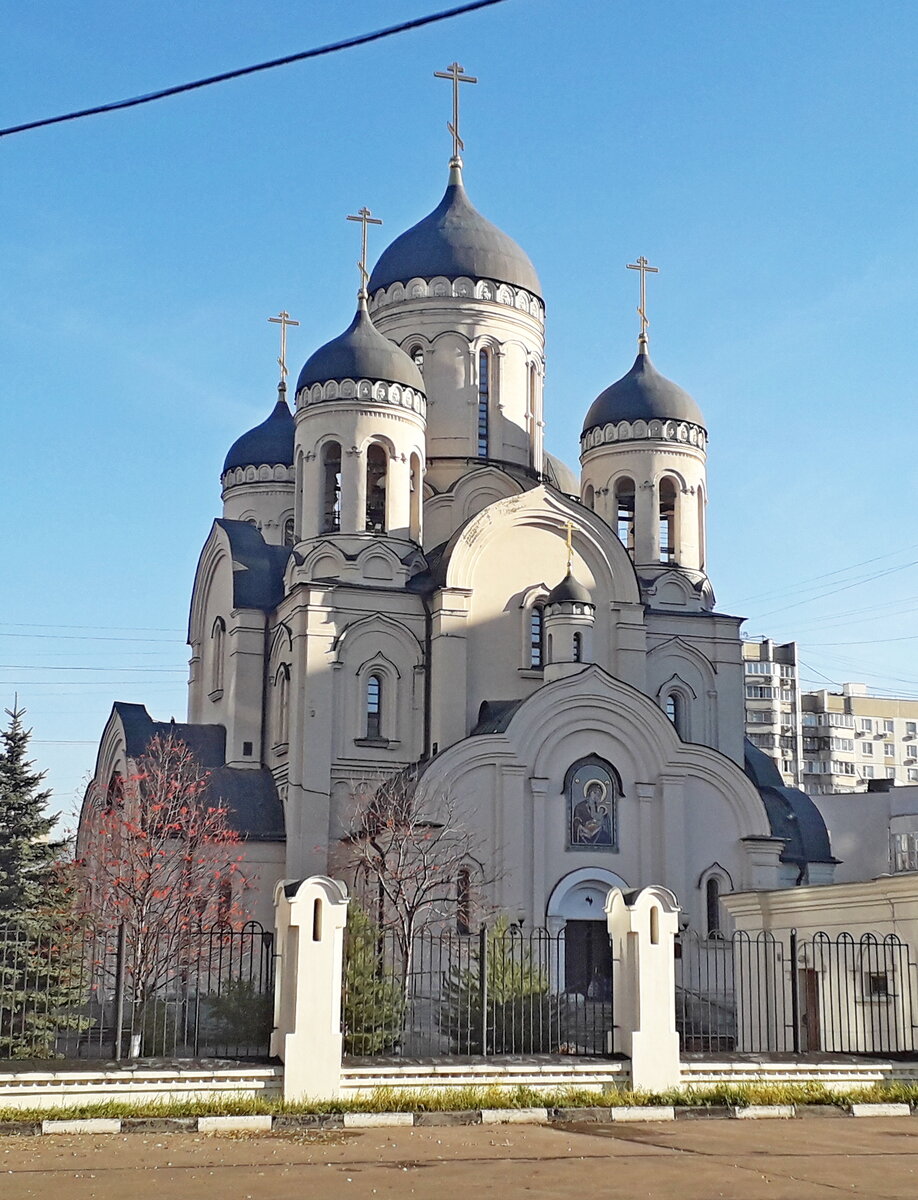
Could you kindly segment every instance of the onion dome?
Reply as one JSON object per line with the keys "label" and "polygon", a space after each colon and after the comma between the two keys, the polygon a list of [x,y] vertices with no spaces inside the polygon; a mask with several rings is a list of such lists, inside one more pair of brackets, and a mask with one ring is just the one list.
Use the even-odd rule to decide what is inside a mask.
{"label": "onion dome", "polygon": [[239,467],[270,465],[281,465],[292,466],[294,455],[294,421],[286,401],[285,388],[283,384],[278,387],[279,397],[274,409],[266,420],[244,434],[233,443],[224,462],[223,473]]}
{"label": "onion dome", "polygon": [[624,420],[630,422],[672,419],[686,422],[704,428],[704,418],[694,399],[683,389],[659,373],[652,364],[646,348],[646,342],[642,341],[638,354],[633,365],[627,374],[600,393],[589,409],[583,427],[583,435],[595,428]]}
{"label": "onion dome", "polygon": [[435,210],[393,241],[377,262],[368,285],[370,293],[397,282],[406,283],[415,278],[430,279],[438,275],[451,279],[463,276],[509,284],[541,297],[541,285],[530,259],[516,242],[481,215],[472,205],[464,188],[460,165],[452,163],[450,169],[449,183],[441,201]]}
{"label": "onion dome", "polygon": [[367,379],[376,382],[385,382],[409,387],[423,394],[425,390],[423,379],[416,364],[404,351],[376,328],[368,314],[365,297],[361,294],[355,317],[346,331],[314,352],[302,368],[297,381],[296,391],[313,384],[334,381]]}
{"label": "onion dome", "polygon": [[544,603],[548,607],[556,604],[567,603],[589,605],[593,604],[589,590],[574,577],[569,568],[564,579],[550,591]]}

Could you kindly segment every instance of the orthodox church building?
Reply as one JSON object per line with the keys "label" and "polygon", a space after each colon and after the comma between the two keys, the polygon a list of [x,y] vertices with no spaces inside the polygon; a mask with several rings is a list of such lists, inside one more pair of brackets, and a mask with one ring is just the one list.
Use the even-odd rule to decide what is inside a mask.
{"label": "orthodox church building", "polygon": [[[490,879],[487,903],[532,926],[602,919],[606,890],[660,884],[673,889],[691,926],[708,933],[723,892],[831,881],[834,864],[824,823],[808,796],[785,786],[772,761],[744,741],[744,682],[739,617],[719,612],[706,568],[706,421],[696,401],[652,365],[643,315],[635,362],[596,398],[584,397],[579,476],[545,451],[543,440],[545,302],[536,269],[522,248],[472,207],[456,146],[441,203],[386,248],[360,290],[355,314],[343,333],[308,357],[288,398],[283,366],[277,402],[264,421],[231,445],[221,476],[223,508],[202,549],[191,598],[188,722],[176,728],[201,755],[258,864],[259,915],[267,920],[275,880],[328,872],[359,793],[410,767],[419,803],[433,814],[446,796],[481,848],[467,870]],[[142,706],[116,704],[104,734],[86,811],[104,798],[114,773],[126,774],[158,726]]]}

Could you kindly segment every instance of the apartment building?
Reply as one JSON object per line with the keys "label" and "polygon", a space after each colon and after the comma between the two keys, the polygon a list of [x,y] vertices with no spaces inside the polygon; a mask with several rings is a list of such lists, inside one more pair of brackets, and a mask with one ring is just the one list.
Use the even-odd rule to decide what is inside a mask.
{"label": "apartment building", "polygon": [[746,734],[750,741],[774,759],[787,786],[803,787],[802,728],[796,642],[777,644],[770,639],[744,641],[742,647],[745,681]]}
{"label": "apartment building", "polygon": [[810,794],[865,791],[872,780],[888,780],[898,784],[918,784],[918,700],[871,696],[863,683],[844,683],[840,693],[823,689],[802,694],[803,788]]}

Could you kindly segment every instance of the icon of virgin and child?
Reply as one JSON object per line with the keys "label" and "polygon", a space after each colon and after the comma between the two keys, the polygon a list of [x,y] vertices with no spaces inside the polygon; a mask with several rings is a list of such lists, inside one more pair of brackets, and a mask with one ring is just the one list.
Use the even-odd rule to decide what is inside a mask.
{"label": "icon of virgin and child", "polygon": [[595,769],[588,775],[576,774],[572,782],[570,845],[584,845],[610,846],[614,844],[613,827],[614,786],[611,779]]}

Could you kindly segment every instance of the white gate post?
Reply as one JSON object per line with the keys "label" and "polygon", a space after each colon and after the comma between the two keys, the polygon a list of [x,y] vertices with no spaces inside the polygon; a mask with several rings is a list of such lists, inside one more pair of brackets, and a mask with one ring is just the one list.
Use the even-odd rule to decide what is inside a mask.
{"label": "white gate post", "polygon": [[659,886],[651,886],[626,894],[619,888],[610,889],[605,907],[613,957],[613,1016],[615,1028],[615,1050],[630,1057],[633,1089],[658,1092],[681,1084],[680,1046],[675,1024],[675,984],[674,945],[680,909],[673,892]]}
{"label": "white gate post", "polygon": [[342,1052],[341,1013],[344,929],[346,924],[348,899],[344,884],[323,876],[315,876],[299,881],[279,881],[274,892],[276,932],[275,1017],[270,1049],[284,1064],[284,1100],[335,1099],[340,1090]]}

